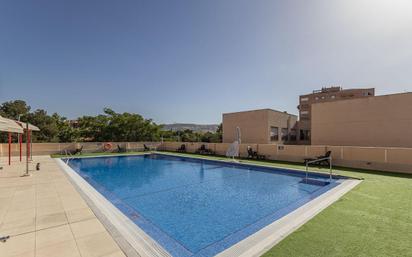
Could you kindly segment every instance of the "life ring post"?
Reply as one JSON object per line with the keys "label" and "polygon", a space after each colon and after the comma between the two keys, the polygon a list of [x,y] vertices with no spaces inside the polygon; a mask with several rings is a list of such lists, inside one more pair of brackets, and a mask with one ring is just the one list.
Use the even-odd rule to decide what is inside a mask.
{"label": "life ring post", "polygon": [[108,143],[110,142],[106,143],[103,145],[103,147],[104,151],[108,151],[112,149],[112,143]]}

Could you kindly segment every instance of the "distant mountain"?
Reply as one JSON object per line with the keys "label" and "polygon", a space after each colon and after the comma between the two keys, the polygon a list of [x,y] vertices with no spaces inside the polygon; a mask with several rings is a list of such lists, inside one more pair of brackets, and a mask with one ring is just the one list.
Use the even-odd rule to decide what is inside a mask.
{"label": "distant mountain", "polygon": [[181,123],[175,123],[173,124],[163,124],[163,130],[182,131],[188,129],[197,132],[216,132],[216,129],[217,131],[219,125],[217,124],[201,124]]}

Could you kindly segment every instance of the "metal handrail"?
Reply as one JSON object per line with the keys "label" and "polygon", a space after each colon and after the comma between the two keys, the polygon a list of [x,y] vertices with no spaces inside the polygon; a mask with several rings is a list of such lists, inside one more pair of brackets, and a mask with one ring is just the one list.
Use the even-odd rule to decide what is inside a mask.
{"label": "metal handrail", "polygon": [[314,163],[325,160],[329,160],[329,180],[333,179],[332,178],[332,158],[330,155],[329,157],[325,157],[314,160],[308,161],[306,163],[306,176],[305,178],[307,183],[308,175],[308,165],[312,163]]}
{"label": "metal handrail", "polygon": [[70,157],[71,159],[73,155],[72,155],[70,151],[67,151],[67,149],[64,150],[66,157],[67,155],[66,164],[68,164],[70,160]]}

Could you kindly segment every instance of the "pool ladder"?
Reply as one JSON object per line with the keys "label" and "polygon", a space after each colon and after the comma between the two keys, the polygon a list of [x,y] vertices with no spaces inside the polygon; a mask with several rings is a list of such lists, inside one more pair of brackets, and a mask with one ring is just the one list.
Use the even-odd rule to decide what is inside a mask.
{"label": "pool ladder", "polygon": [[71,152],[66,150],[64,151],[66,156],[67,156],[66,163],[66,165],[69,163],[70,159],[74,158],[72,157],[74,156],[70,153]]}
{"label": "pool ladder", "polygon": [[333,180],[332,179],[332,157],[330,156],[328,157],[321,158],[314,160],[313,160],[306,162],[306,174],[305,179],[307,183],[308,177],[308,176],[309,168],[308,170],[309,164],[318,162],[320,161],[329,160],[329,181]]}

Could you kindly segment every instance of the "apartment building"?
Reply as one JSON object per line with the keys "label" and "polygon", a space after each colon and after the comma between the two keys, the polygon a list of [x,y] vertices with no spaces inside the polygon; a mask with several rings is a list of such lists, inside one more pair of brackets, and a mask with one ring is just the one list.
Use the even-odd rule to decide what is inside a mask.
{"label": "apartment building", "polygon": [[312,104],[312,117],[311,121],[312,137],[312,145],[319,145],[357,146],[378,147],[412,147],[412,93],[401,93],[399,94],[385,95],[332,102]]}
{"label": "apartment building", "polygon": [[223,128],[223,143],[233,143],[236,139],[236,127],[239,127],[241,131],[241,137],[242,143],[257,143],[261,144],[280,143],[294,143],[297,139],[297,132],[296,128],[297,120],[297,116],[286,112],[283,112],[270,109],[262,109],[258,110],[255,110],[223,114],[222,124]]}
{"label": "apartment building", "polygon": [[311,144],[311,121],[313,116],[312,109],[313,104],[329,102],[333,102],[351,99],[370,97],[375,95],[375,91],[374,88],[343,89],[342,87],[325,87],[319,90],[316,90],[309,94],[299,96],[299,103],[298,108],[299,112],[298,133],[298,138],[297,142],[300,144]]}

